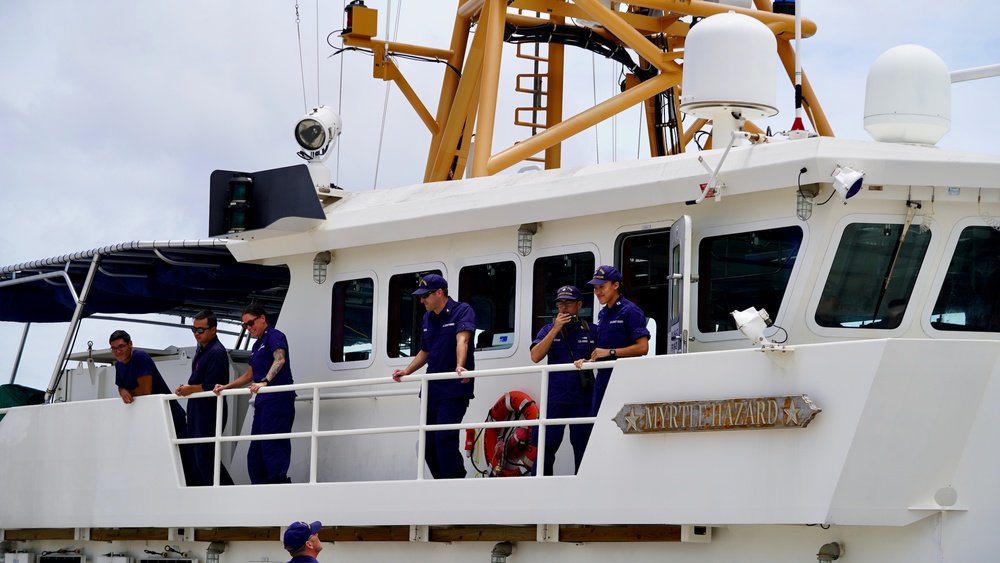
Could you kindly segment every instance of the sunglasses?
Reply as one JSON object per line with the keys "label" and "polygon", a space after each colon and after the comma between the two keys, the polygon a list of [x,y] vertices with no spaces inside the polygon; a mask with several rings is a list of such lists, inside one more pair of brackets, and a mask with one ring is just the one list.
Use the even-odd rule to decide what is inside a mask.
{"label": "sunglasses", "polygon": [[261,317],[257,317],[253,319],[242,323],[243,327],[248,329],[256,323],[256,321]]}
{"label": "sunglasses", "polygon": [[192,332],[200,335],[216,327],[195,327],[191,327]]}

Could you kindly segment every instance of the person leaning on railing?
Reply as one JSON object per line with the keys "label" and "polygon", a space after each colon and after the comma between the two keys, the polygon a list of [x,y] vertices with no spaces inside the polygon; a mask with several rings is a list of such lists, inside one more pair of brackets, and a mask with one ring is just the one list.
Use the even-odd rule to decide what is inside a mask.
{"label": "person leaning on railing", "polygon": [[[233,382],[215,386],[214,391],[217,395],[224,390],[241,387],[248,383],[252,394],[265,387],[274,387],[293,384],[286,335],[269,325],[264,307],[256,303],[245,307],[242,316],[243,325],[256,341],[253,346],[247,370]],[[248,473],[252,484],[281,483],[291,483],[287,473],[290,464],[291,446],[290,438],[270,440],[255,440],[250,443],[247,456]],[[251,435],[290,433],[294,421],[296,392],[289,391],[277,393],[266,393],[255,396]]]}

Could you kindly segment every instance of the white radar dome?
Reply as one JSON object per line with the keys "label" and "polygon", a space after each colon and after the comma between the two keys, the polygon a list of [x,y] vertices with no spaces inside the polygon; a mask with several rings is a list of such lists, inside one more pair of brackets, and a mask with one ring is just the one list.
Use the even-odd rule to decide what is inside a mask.
{"label": "white radar dome", "polygon": [[913,144],[934,145],[950,131],[951,115],[951,81],[950,74],[943,60],[931,50],[917,45],[903,45],[892,48],[878,57],[870,69],[867,80],[864,114],[864,127],[875,141]]}
{"label": "white radar dome", "polygon": [[776,39],[768,27],[750,16],[729,12],[708,17],[691,27],[685,42],[683,72],[683,93],[681,97],[681,111],[710,120],[720,110],[740,110],[746,119],[777,115],[776,101]]}

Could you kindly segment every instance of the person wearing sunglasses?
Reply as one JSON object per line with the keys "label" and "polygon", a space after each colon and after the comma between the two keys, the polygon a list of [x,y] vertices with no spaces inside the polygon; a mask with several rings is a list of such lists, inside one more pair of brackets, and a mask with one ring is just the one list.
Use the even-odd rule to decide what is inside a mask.
{"label": "person wearing sunglasses", "polygon": [[[192,370],[187,384],[181,384],[175,389],[175,394],[182,397],[205,391],[213,391],[216,385],[228,383],[230,374],[229,359],[225,347],[217,336],[217,316],[210,310],[203,310],[194,316],[191,329],[197,344],[196,351],[191,363]],[[218,400],[214,398],[188,399],[187,406],[187,422],[189,435],[193,438],[214,437]],[[213,484],[214,474],[214,443],[191,444],[198,481],[194,483],[188,483],[189,486],[209,486]],[[223,464],[220,473],[220,485],[233,485],[233,480]],[[228,411],[226,401],[223,400],[222,424],[224,430],[227,421]]]}
{"label": "person wearing sunglasses", "polygon": [[[120,396],[126,405],[132,404],[136,397],[154,395],[170,394],[169,387],[158,370],[151,356],[143,350],[135,350],[129,333],[123,330],[116,330],[109,336],[109,345],[112,353],[116,359],[115,368],[115,382],[118,387]],[[169,401],[172,419],[177,439],[189,438],[185,413],[178,401]],[[179,447],[186,483],[198,482],[191,446],[187,444]]]}
{"label": "person wearing sunglasses", "polygon": [[[255,302],[244,309],[242,315],[242,325],[256,341],[253,346],[247,370],[235,380],[229,383],[215,385],[214,390],[216,396],[224,390],[241,387],[249,383],[249,389],[254,396],[254,412],[251,430],[251,435],[290,433],[294,422],[296,393],[292,391],[257,394],[258,390],[293,384],[287,338],[283,333],[270,326],[264,307]],[[248,447],[247,460],[248,473],[252,484],[291,483],[287,473],[290,464],[291,448],[291,439],[253,440]]]}
{"label": "person wearing sunglasses", "polygon": [[[578,316],[583,304],[583,296],[577,287],[568,285],[558,288],[555,299],[557,313],[552,322],[542,327],[530,347],[530,358],[535,364],[547,357],[549,365],[571,363],[579,359],[589,359],[595,346],[590,324]],[[549,373],[547,415],[549,419],[584,417],[590,416],[594,375],[592,370],[554,371]],[[553,475],[555,455],[562,442],[566,425],[546,425],[544,475]],[[577,473],[592,430],[592,425],[570,424],[570,441],[574,451],[575,473]],[[538,444],[537,429],[531,433],[533,446]],[[533,475],[537,470],[537,463],[532,468]]]}
{"label": "person wearing sunglasses", "polygon": [[[405,369],[395,369],[392,376],[396,382],[427,364],[427,373],[465,372],[475,369],[473,353],[472,336],[476,329],[476,317],[471,305],[453,300],[447,293],[448,283],[441,275],[426,274],[411,295],[420,299],[426,310],[422,323],[422,333],[419,352]],[[474,391],[474,378],[429,381],[428,385],[427,425],[460,423],[463,419]],[[434,479],[462,478],[466,476],[465,459],[459,449],[459,429],[427,432],[425,460]]]}

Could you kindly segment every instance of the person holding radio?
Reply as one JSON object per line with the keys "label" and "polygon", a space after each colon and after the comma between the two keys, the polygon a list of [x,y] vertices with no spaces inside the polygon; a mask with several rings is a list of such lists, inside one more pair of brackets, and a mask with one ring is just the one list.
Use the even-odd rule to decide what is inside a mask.
{"label": "person holding radio", "polygon": [[[589,323],[579,317],[579,312],[583,305],[582,293],[574,285],[559,287],[555,300],[558,312],[551,323],[542,327],[531,345],[530,356],[535,364],[547,357],[549,365],[574,363],[577,359],[589,359],[594,349],[595,339]],[[575,370],[571,371],[554,371],[549,373],[547,415],[548,419],[582,417],[590,416],[594,375],[592,370]],[[565,425],[547,425],[546,429],[544,469],[544,475],[553,475],[555,455],[563,440]],[[569,433],[574,452],[575,474],[578,470],[592,429],[592,424],[572,424]],[[537,445],[537,431],[532,433],[532,443]]]}

